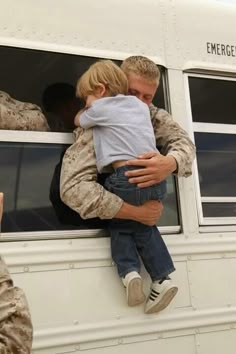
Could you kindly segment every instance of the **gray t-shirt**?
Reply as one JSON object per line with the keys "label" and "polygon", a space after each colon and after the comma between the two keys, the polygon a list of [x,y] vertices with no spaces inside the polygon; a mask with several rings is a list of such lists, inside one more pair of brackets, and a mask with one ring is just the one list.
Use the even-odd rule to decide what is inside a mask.
{"label": "gray t-shirt", "polygon": [[87,129],[93,127],[93,135],[98,171],[102,172],[104,168],[115,161],[135,159],[139,155],[151,151],[158,151],[156,147],[156,142],[148,106],[140,100],[134,96],[117,95],[113,97],[107,97],[96,100],[91,105],[91,107],[81,114],[80,121],[81,127]]}

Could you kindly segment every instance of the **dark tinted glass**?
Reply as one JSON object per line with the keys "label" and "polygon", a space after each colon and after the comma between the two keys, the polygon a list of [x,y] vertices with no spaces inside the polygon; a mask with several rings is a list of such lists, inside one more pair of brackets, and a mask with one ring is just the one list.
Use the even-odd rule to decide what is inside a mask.
{"label": "dark tinted glass", "polygon": [[[168,110],[168,106],[167,108],[165,104],[165,100],[164,96],[166,93],[164,92],[163,81],[164,80],[160,80],[160,82],[156,93],[153,100],[153,104],[158,107],[161,108]],[[164,73],[163,69],[160,67],[159,66],[160,73],[161,71],[161,75],[163,78]]]}
{"label": "dark tinted glass", "polygon": [[212,79],[201,78],[193,77],[189,77],[189,82],[191,102],[192,113],[193,121],[198,122],[228,124],[236,124],[236,81],[231,81]]}
{"label": "dark tinted glass", "polygon": [[203,210],[203,215],[206,217],[235,217],[236,213],[236,203],[204,203],[202,204]]}
{"label": "dark tinted glass", "polygon": [[162,216],[158,222],[157,226],[175,226],[180,224],[180,222],[178,214],[178,205],[177,200],[176,185],[174,176],[169,176],[167,180],[167,195],[163,202],[164,207]]}
{"label": "dark tinted glass", "polygon": [[197,160],[199,175],[201,195],[205,197],[236,197],[236,134],[195,133],[195,141],[197,149]]}
{"label": "dark tinted glass", "polygon": [[41,144],[19,143],[0,143],[0,164],[1,168],[0,181],[1,191],[4,192],[4,212],[2,224],[2,232],[33,231],[39,231],[63,229],[68,227],[61,224],[57,218],[49,198],[49,193],[50,185],[55,166],[58,162],[61,154],[66,147],[62,145]]}
{"label": "dark tinted glass", "polygon": [[[2,224],[2,232],[41,231],[94,228],[102,228],[106,227],[106,223],[100,220],[96,219],[85,221],[81,220],[78,214],[58,201],[58,191],[53,200],[50,193],[51,183],[55,168],[64,152],[66,148],[66,145],[52,144],[12,143],[0,143],[0,164],[1,168],[0,181],[1,191],[5,194],[4,203],[4,212]],[[159,225],[178,225],[177,205],[174,178],[170,177],[168,181],[168,196],[164,202],[165,208],[162,218]],[[103,178],[99,177],[99,182],[103,184]],[[56,183],[55,188],[60,187]],[[57,176],[59,179],[60,173]]]}
{"label": "dark tinted glass", "polygon": [[[0,90],[8,94],[13,98],[22,102],[28,102],[38,105],[42,110],[48,122],[51,131],[62,131],[60,132],[72,131],[74,127],[73,122],[75,115],[84,103],[75,97],[75,89],[78,78],[96,61],[101,58],[90,57],[67,54],[26,49],[0,46],[1,67],[0,76]],[[161,82],[154,100],[158,107],[164,108],[164,94],[162,82]],[[114,61],[119,65],[122,61]]]}

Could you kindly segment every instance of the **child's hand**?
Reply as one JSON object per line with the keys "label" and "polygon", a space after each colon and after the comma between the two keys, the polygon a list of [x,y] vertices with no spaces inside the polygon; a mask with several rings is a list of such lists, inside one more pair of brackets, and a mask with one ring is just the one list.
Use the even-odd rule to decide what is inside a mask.
{"label": "child's hand", "polygon": [[80,117],[83,112],[88,108],[86,107],[82,109],[81,109],[76,115],[74,119],[74,125],[76,126],[80,126]]}

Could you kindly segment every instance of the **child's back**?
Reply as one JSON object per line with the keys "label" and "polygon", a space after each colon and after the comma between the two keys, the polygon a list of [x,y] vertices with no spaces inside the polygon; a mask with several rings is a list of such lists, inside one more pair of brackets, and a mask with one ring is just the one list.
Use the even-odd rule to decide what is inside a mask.
{"label": "child's back", "polygon": [[93,132],[96,154],[98,171],[102,172],[103,168],[117,161],[123,161],[135,158],[142,153],[148,151],[157,151],[155,141],[154,131],[151,123],[150,114],[148,106],[134,96],[119,95],[112,97],[104,97],[93,102],[91,106],[80,116],[80,125],[84,128],[93,127]]}

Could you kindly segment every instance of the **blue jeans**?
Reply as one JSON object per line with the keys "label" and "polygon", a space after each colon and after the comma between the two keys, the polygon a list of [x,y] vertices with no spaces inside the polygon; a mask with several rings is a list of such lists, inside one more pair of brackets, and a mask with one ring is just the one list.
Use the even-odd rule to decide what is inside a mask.
{"label": "blue jeans", "polygon": [[[159,231],[156,226],[148,226],[141,223],[130,220],[116,219],[112,219],[109,223],[109,229],[111,237],[111,245],[112,257],[117,266],[118,272],[120,277],[125,277],[125,275],[132,271],[140,272],[141,265],[139,256],[140,256],[147,271],[153,281],[160,280],[175,270],[171,257]],[[130,204],[137,205],[141,205],[147,201],[152,200],[162,200],[166,192],[166,183],[165,181],[150,187],[140,188],[135,184],[129,183],[128,178],[124,175],[125,171],[137,169],[137,167],[126,166],[122,166],[106,179],[105,185],[106,189],[117,195]]]}

